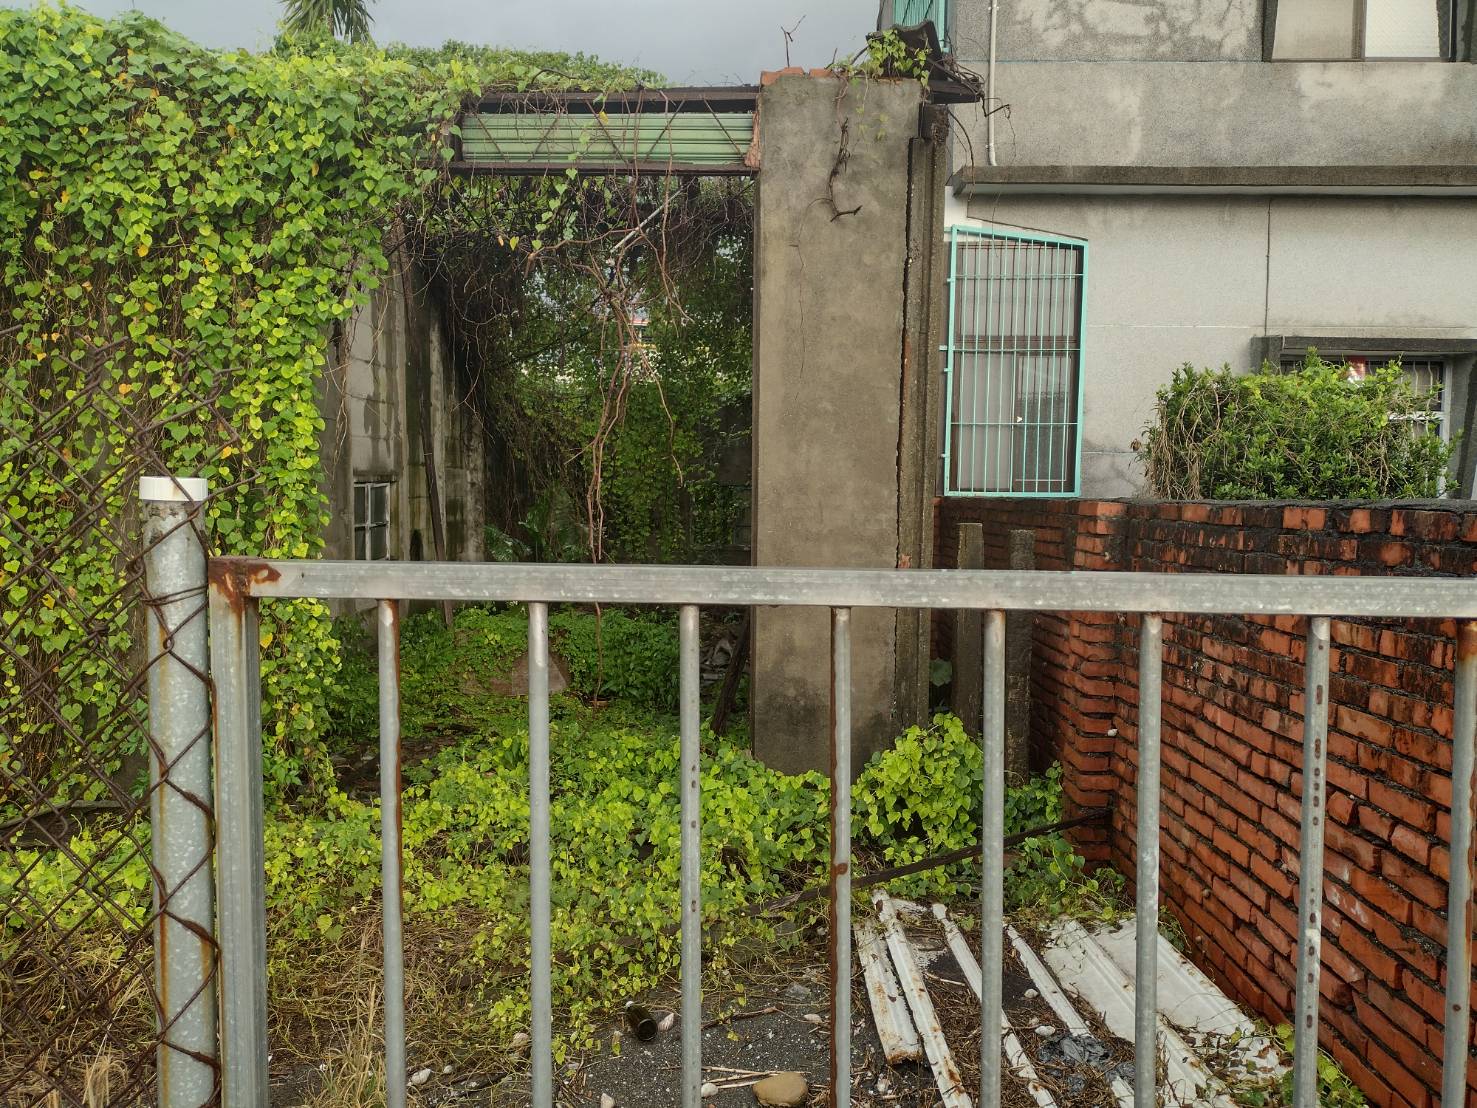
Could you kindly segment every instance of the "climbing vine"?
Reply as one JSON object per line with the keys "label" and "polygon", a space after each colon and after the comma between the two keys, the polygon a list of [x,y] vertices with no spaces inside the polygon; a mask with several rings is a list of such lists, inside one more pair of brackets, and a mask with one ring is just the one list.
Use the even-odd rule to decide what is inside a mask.
{"label": "climbing vine", "polygon": [[[134,605],[133,487],[139,472],[154,469],[209,478],[211,540],[218,551],[304,558],[319,550],[324,523],[318,399],[328,337],[362,304],[386,272],[388,231],[444,191],[445,128],[463,102],[490,87],[526,90],[575,84],[584,61],[466,49],[422,57],[359,45],[284,40],[268,55],[207,51],[134,12],[107,23],[67,5],[0,11],[0,500],[0,566],[6,648],[0,679],[0,767],[4,780],[45,780],[50,790],[79,787],[50,765],[68,735],[87,733],[91,750],[67,758],[91,769],[85,791],[99,795],[140,736]],[[325,777],[323,680],[336,669],[338,646],[322,604],[270,604],[263,615],[263,700],[269,786],[279,793]],[[585,66],[595,80],[611,81],[610,67]],[[531,204],[551,185],[524,189]],[[544,204],[549,236],[562,233]]]}
{"label": "climbing vine", "polygon": [[700,560],[732,532],[740,495],[713,480],[724,437],[747,430],[751,308],[750,189],[743,183],[573,177],[554,180],[550,194],[531,203],[526,179],[490,176],[455,181],[459,203],[435,205],[409,224],[408,242],[432,290],[454,360],[464,369],[492,451],[489,546],[492,556],[546,560]]}

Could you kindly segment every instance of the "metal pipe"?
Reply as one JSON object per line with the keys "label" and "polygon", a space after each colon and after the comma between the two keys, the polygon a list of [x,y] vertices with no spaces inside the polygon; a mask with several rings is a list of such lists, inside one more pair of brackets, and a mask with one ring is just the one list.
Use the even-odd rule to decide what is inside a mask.
{"label": "metal pipe", "polygon": [[986,612],[984,635],[984,713],[982,733],[983,760],[982,857],[982,950],[980,1098],[981,1108],[999,1108],[1002,1082],[1003,942],[1004,802],[1005,613],[999,609]]}
{"label": "metal pipe", "polygon": [[701,936],[701,819],[700,801],[701,757],[699,718],[700,675],[699,648],[699,608],[685,604],[679,612],[680,674],[681,850],[681,891],[682,1103],[685,1108],[701,1108],[702,959]]}
{"label": "metal pipe", "polygon": [[229,1108],[268,1108],[267,977],[260,700],[260,653],[258,601],[242,596],[230,580],[212,574],[210,586],[209,631],[215,726],[213,757],[215,770],[217,931],[220,971],[219,1000],[222,1103]]}
{"label": "metal pipe", "polygon": [[1311,619],[1306,638],[1302,789],[1300,821],[1300,857],[1297,971],[1294,1021],[1293,1108],[1318,1108],[1319,1005],[1326,798],[1326,755],[1329,701],[1330,628],[1327,616]]}
{"label": "metal pipe", "polygon": [[758,567],[348,562],[230,558],[214,562],[238,580],[246,594],[257,597],[487,601],[739,606],[800,605],[821,607],[964,608],[1046,611],[1170,612],[1191,614],[1304,615],[1477,619],[1477,592],[1467,580],[1408,577],[1364,577],[981,570],[891,570]]}
{"label": "metal pipe", "polygon": [[1464,622],[1459,626],[1454,698],[1451,833],[1446,970],[1447,978],[1443,1057],[1442,1108],[1460,1108],[1467,1103],[1468,1044],[1470,1025],[1469,999],[1472,980],[1471,931],[1473,808],[1474,732],[1477,728],[1477,622]]}
{"label": "metal pipe", "polygon": [[997,54],[998,0],[989,0],[989,39],[986,72],[986,87],[985,108],[987,113],[986,120],[986,141],[987,163],[990,167],[997,165],[994,116],[995,102],[995,77]]}
{"label": "metal pipe", "polygon": [[832,664],[831,676],[832,731],[831,735],[830,872],[830,933],[831,1015],[830,1104],[838,1106],[851,1104],[851,900],[852,894],[851,857],[852,771],[851,748],[851,610],[842,607],[831,611]]}
{"label": "metal pipe", "polygon": [[548,608],[545,602],[531,602],[528,606],[528,661],[530,820],[531,982],[531,1026],[532,1102],[535,1108],[553,1108],[551,903]]}
{"label": "metal pipe", "polygon": [[1160,861],[1159,804],[1161,774],[1162,616],[1148,612],[1141,622],[1139,648],[1139,700],[1136,848],[1135,1063],[1134,1098],[1136,1108],[1156,1108],[1158,1025],[1157,986],[1159,865]]}
{"label": "metal pipe", "polygon": [[206,615],[206,556],[201,533],[207,485],[201,478],[143,477],[138,487],[143,510],[145,588],[148,601],[150,798],[154,915],[153,921],[158,1024],[157,1079],[160,1108],[196,1108],[214,1101],[217,1081],[214,919],[212,864],[214,825]]}
{"label": "metal pipe", "polygon": [[407,1096],[404,991],[401,762],[399,630],[398,604],[386,599],[377,605],[378,631],[381,830],[381,844],[384,1017],[386,1084],[385,1096],[388,1108],[404,1108]]}

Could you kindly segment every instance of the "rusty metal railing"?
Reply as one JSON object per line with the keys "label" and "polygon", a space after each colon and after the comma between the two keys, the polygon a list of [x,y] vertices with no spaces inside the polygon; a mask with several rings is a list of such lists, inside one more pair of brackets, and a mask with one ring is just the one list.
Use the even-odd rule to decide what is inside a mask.
{"label": "rusty metal railing", "polygon": [[[406,1097],[400,918],[398,623],[400,604],[409,601],[518,602],[528,604],[531,880],[532,1096],[536,1108],[554,1105],[550,942],[548,604],[593,603],[678,606],[680,626],[682,1106],[701,1105],[701,944],[698,612],[701,606],[790,605],[826,607],[832,611],[831,1020],[830,1088],[850,1090],[850,612],[857,607],[976,609],[986,612],[982,872],[981,1105],[997,1108],[1001,1094],[1005,611],[1125,611],[1141,614],[1137,901],[1140,920],[1158,919],[1160,685],[1163,613],[1310,616],[1307,647],[1294,1104],[1315,1106],[1328,698],[1329,617],[1457,618],[1459,627],[1456,673],[1443,1108],[1466,1103],[1474,729],[1477,713],[1477,588],[1458,580],[1111,573],[332,562],[220,558],[209,562],[210,658],[215,694],[216,877],[223,1097],[227,1108],[267,1105],[266,967],[257,614],[259,601],[290,597],[378,602],[381,717],[387,1102],[399,1107]],[[1141,1108],[1156,1104],[1156,926],[1137,927],[1135,1103]]]}

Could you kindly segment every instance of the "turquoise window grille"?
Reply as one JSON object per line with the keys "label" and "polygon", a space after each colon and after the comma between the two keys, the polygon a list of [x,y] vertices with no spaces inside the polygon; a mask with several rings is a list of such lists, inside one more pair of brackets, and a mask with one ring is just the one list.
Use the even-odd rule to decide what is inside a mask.
{"label": "turquoise window grille", "polygon": [[950,29],[949,23],[950,9],[949,0],[893,0],[893,26],[911,26],[930,20],[934,23],[941,44],[947,49]]}
{"label": "turquoise window grille", "polygon": [[950,229],[948,341],[945,348],[946,414],[944,494],[956,496],[1071,496],[1080,493],[1082,362],[1088,243],[1076,239],[961,226]]}

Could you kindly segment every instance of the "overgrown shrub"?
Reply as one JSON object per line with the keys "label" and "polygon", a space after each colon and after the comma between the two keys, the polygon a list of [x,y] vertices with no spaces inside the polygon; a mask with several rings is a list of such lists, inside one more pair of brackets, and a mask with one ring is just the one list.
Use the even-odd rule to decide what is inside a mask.
{"label": "overgrown shrub", "polygon": [[[124,679],[135,670],[130,552],[135,477],[140,460],[212,482],[208,513],[214,552],[302,558],[319,553],[326,516],[320,460],[325,339],[363,306],[390,266],[384,247],[406,221],[424,227],[428,210],[468,207],[455,199],[469,186],[447,178],[441,164],[451,153],[442,131],[463,103],[489,89],[606,88],[637,77],[587,59],[483,50],[389,54],[371,46],[285,40],[265,54],[205,50],[135,12],[104,22],[71,5],[0,10],[0,428],[0,583],[8,661],[0,670],[0,775],[25,773],[37,800],[97,799],[108,787],[99,775],[72,771],[80,762],[110,773],[142,748],[140,686]],[[327,784],[326,695],[340,653],[323,604],[302,599],[263,606],[265,777],[273,797]],[[525,183],[476,206],[507,231],[551,248],[569,238],[563,219],[605,186],[561,179]],[[506,265],[522,267],[533,245],[503,252]],[[45,679],[28,683],[15,663],[21,657]],[[0,815],[12,812],[0,788]]]}
{"label": "overgrown shrub", "polygon": [[673,710],[677,705],[679,644],[675,617],[658,613],[608,609],[599,616],[583,611],[563,611],[551,616],[550,627],[554,648],[567,665],[572,689],[583,696],[619,699],[631,704],[659,710]]}
{"label": "overgrown shrub", "polygon": [[[526,646],[527,615],[519,608],[465,608],[448,630],[435,612],[414,615],[402,625],[402,726],[406,756],[402,820],[407,931],[412,946],[425,934],[446,939],[442,976],[473,997],[480,1039],[503,1044],[527,1022],[528,752],[526,701],[493,690]],[[575,692],[552,697],[550,758],[556,1000],[571,1043],[580,1041],[603,1014],[655,984],[676,966],[680,858],[679,743],[676,717],[652,704],[672,699],[656,689],[676,686],[674,623],[611,609],[604,616],[605,660],[622,694],[597,706],[586,702],[594,615],[580,610],[555,613],[554,642],[574,643]],[[296,1012],[343,1008],[312,997],[339,984],[302,971],[373,934],[380,887],[379,803],[369,788],[329,787],[315,803],[269,810],[265,831],[271,967],[278,1034],[296,1028],[276,1049],[311,1055],[320,1028],[291,1023]],[[762,945],[773,939],[771,918],[749,918],[744,907],[824,878],[828,861],[829,782],[820,774],[785,775],[753,759],[742,743],[703,731],[703,906],[722,944]],[[857,869],[917,860],[979,842],[981,749],[953,716],[940,716],[869,759],[853,791]],[[148,918],[150,891],[144,855],[127,857],[111,836],[82,831],[62,849],[24,848],[0,859],[0,904],[10,904],[19,883],[56,912],[57,927],[81,925],[94,902],[74,895],[81,867],[97,866],[109,876],[94,891],[134,921]],[[1008,898],[1017,910],[1050,913],[1060,907],[1097,909],[1082,890],[1097,886],[1061,836],[1031,841],[1008,879]],[[373,749],[375,684],[372,653],[361,648],[345,659],[348,680],[333,699],[335,749],[357,755]],[[1024,830],[1061,815],[1060,774],[1056,771],[1007,793],[1007,832]],[[969,893],[978,882],[978,864],[967,862],[888,883],[896,893],[931,896]],[[100,928],[94,937],[100,960],[121,958],[117,937]],[[0,919],[0,961],[26,919]],[[350,644],[358,635],[348,622],[337,633]],[[378,949],[371,944],[372,977],[378,982]],[[126,829],[146,843],[146,825]]]}
{"label": "overgrown shrub", "polygon": [[1144,432],[1143,457],[1149,488],[1157,496],[1173,499],[1395,499],[1436,497],[1454,448],[1432,432],[1419,430],[1439,406],[1439,393],[1417,391],[1394,362],[1352,381],[1344,365],[1326,362],[1311,350],[1300,368],[1284,373],[1267,364],[1253,374],[1200,370],[1185,364],[1159,393],[1154,421]]}

